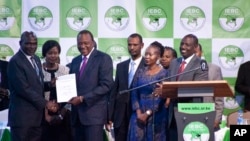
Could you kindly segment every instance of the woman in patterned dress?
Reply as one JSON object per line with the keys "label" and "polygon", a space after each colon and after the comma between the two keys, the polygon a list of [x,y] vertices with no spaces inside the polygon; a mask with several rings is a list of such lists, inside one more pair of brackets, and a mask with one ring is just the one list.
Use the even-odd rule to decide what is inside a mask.
{"label": "woman in patterned dress", "polygon": [[[156,97],[152,94],[156,85],[152,84],[138,89],[133,90],[131,93],[131,97],[133,113],[131,116],[129,128],[128,141],[166,141],[166,132],[167,110],[164,106],[165,100],[159,97]],[[163,46],[159,42],[155,42],[151,43],[149,47],[146,49],[145,56],[145,62],[147,66],[139,71],[137,76],[135,76],[135,80],[133,81],[132,88],[137,87],[146,84],[150,83],[150,82],[159,80],[168,76],[168,71],[163,68],[158,64],[158,60],[162,57],[164,50]]]}

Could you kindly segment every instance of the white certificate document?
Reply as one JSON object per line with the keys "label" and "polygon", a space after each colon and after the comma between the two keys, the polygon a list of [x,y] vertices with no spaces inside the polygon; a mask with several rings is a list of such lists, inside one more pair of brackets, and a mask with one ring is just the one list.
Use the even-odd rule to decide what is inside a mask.
{"label": "white certificate document", "polygon": [[63,102],[67,102],[73,97],[77,96],[76,83],[76,79],[75,74],[69,74],[67,75],[59,76],[56,81],[57,100],[58,103]]}

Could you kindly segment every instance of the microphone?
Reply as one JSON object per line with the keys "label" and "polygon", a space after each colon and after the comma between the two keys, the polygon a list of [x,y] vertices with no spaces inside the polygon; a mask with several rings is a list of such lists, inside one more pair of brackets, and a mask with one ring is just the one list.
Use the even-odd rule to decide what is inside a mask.
{"label": "microphone", "polygon": [[200,66],[196,68],[192,69],[188,71],[182,72],[178,74],[163,78],[159,80],[156,80],[146,84],[140,86],[125,90],[120,91],[119,94],[124,94],[137,89],[150,85],[164,81],[178,76],[191,72],[201,69],[202,71],[206,71],[208,70],[208,66],[206,61],[205,60],[201,60],[200,62]]}
{"label": "microphone", "polygon": [[208,65],[206,61],[202,59],[200,63],[201,70],[204,71],[208,71]]}

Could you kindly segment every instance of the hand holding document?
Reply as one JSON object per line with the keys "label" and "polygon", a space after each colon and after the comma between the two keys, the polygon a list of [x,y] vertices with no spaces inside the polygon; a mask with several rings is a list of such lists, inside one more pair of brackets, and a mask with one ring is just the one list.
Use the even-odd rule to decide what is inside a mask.
{"label": "hand holding document", "polygon": [[64,75],[57,78],[56,83],[57,99],[57,101],[58,103],[63,102],[67,102],[73,97],[77,96],[76,84],[75,75],[76,74],[67,74],[69,75]]}

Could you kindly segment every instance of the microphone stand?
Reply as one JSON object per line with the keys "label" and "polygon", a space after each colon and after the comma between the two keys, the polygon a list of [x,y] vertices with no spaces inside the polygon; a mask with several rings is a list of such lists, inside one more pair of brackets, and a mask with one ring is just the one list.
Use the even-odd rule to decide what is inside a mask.
{"label": "microphone stand", "polygon": [[[161,82],[165,80],[166,80],[182,75],[190,72],[195,71],[199,69],[202,69],[200,70],[204,71],[208,70],[207,64],[205,60],[202,60],[201,62],[201,66],[198,67],[190,70],[188,71],[182,72],[178,74],[171,76],[163,78],[162,79],[153,81],[147,84],[142,85],[137,87],[135,87],[131,89],[120,91],[119,94],[124,94],[137,89],[150,85]],[[153,113],[157,111],[154,110],[155,98],[153,95],[153,102],[152,117],[152,130],[153,134],[152,132],[153,136],[152,137],[153,141],[154,141],[154,123],[155,113]]]}
{"label": "microphone stand", "polygon": [[136,87],[126,90],[123,90],[118,93],[120,94],[124,94],[137,89],[150,85],[161,82],[165,80],[166,80],[182,75],[196,70],[201,69],[204,71],[206,69],[200,68],[202,67],[198,67],[193,69],[192,69],[188,71],[183,72],[175,75],[163,78],[162,79],[153,81],[147,84],[146,84]]}
{"label": "microphone stand", "polygon": [[[148,85],[150,85],[161,82],[165,80],[167,80],[181,75],[184,74],[200,69],[202,69],[201,67],[197,67],[197,68],[189,70],[190,71],[182,72],[181,73],[168,77],[164,78],[159,80],[153,81],[147,84],[139,86],[140,87],[136,87],[129,90],[130,91],[144,87]],[[154,141],[154,135],[155,133],[154,129],[155,113],[156,111],[154,109],[155,105],[154,107],[155,103],[155,96],[153,96],[153,102],[152,117],[152,141]]]}
{"label": "microphone stand", "polygon": [[[154,107],[155,103],[155,96],[153,96],[153,104],[152,117],[152,136],[153,134],[152,138],[153,140],[151,141],[154,141],[154,133],[155,135],[154,127],[154,123],[155,119],[154,121],[155,117],[155,113],[156,111],[154,109],[155,105]],[[153,94],[153,93],[152,92],[152,94]]]}

